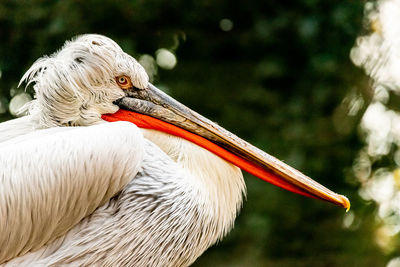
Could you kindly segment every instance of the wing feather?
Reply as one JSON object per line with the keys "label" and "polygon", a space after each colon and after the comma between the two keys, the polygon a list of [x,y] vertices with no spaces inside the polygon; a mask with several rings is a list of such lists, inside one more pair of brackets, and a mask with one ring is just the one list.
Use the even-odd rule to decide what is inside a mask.
{"label": "wing feather", "polygon": [[0,263],[39,248],[64,234],[74,226],[117,193],[135,177],[140,168],[144,152],[144,143],[142,134],[136,126],[130,123],[122,122],[108,123],[87,127],[63,127],[40,130],[14,138],[0,144]]}

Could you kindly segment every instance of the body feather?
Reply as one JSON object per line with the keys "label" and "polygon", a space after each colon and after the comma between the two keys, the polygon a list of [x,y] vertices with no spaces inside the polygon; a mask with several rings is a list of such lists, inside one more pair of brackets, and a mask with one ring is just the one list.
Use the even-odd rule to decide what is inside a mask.
{"label": "body feather", "polygon": [[142,90],[148,86],[148,78],[143,68],[114,42],[106,37],[98,35],[83,35],[66,44],[59,52],[42,58],[33,64],[20,81],[34,84],[36,98],[25,107],[31,115],[0,124],[0,266],[188,266],[210,246],[219,240],[231,229],[245,193],[245,186],[242,174],[238,168],[200,147],[183,139],[156,131],[140,129],[130,123],[109,123],[102,120],[100,115],[117,111],[114,101],[124,95],[116,83],[115,77],[119,75],[130,76],[135,89]]}

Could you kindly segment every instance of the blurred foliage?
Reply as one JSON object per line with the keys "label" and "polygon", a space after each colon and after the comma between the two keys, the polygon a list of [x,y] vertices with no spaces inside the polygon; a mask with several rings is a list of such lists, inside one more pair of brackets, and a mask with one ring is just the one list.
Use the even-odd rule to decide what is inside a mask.
{"label": "blurred foliage", "polygon": [[[169,71],[156,66],[154,81],[176,99],[227,128],[248,141],[299,169],[335,191],[347,195],[352,202],[352,210],[347,214],[341,209],[328,204],[289,193],[247,175],[248,196],[234,229],[222,242],[207,251],[193,266],[383,266],[390,257],[378,248],[374,240],[376,206],[361,199],[357,192],[359,186],[350,168],[362,145],[356,131],[362,112],[351,113],[351,95],[361,96],[367,104],[371,98],[367,90],[368,82],[362,71],[353,66],[349,59],[349,53],[357,36],[362,32],[364,1],[312,0],[277,1],[215,1],[139,0],[99,1],[1,0],[0,5],[0,103],[5,106],[15,94],[23,90],[16,87],[21,76],[38,57],[52,53],[61,47],[65,40],[82,33],[100,33],[113,38],[125,51],[138,58],[145,53],[155,59],[157,49],[165,48],[177,55],[177,65]],[[12,118],[8,111],[0,115],[0,121]]]}

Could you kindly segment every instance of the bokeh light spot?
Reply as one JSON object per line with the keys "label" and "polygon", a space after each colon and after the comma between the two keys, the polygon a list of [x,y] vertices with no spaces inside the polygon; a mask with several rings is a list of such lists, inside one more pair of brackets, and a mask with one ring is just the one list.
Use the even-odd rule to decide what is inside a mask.
{"label": "bokeh light spot", "polygon": [[145,54],[141,56],[138,61],[143,66],[147,73],[149,77],[150,82],[152,82],[154,81],[154,77],[156,76],[158,72],[157,65],[154,58],[151,55]]}
{"label": "bokeh light spot", "polygon": [[400,267],[400,257],[396,257],[396,258],[391,259],[387,265],[385,266],[388,267]]}
{"label": "bokeh light spot", "polygon": [[164,48],[161,48],[156,51],[156,61],[157,65],[164,69],[170,70],[174,68],[176,66],[177,62],[176,56],[170,51],[169,50]]}
{"label": "bokeh light spot", "polygon": [[220,21],[219,25],[221,29],[221,30],[226,31],[231,31],[233,28],[233,24],[232,20],[225,18]]}
{"label": "bokeh light spot", "polygon": [[25,115],[20,113],[21,108],[27,103],[32,100],[31,96],[28,94],[24,92],[16,95],[11,99],[9,106],[9,110],[12,115],[16,116]]}

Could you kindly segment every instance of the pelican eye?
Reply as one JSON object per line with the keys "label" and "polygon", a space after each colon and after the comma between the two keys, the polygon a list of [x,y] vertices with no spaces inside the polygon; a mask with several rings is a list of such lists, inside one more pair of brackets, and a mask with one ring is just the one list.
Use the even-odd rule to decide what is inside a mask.
{"label": "pelican eye", "polygon": [[132,88],[132,83],[129,77],[124,75],[120,76],[118,76],[116,77],[116,81],[118,85],[121,89],[128,89]]}
{"label": "pelican eye", "polygon": [[127,83],[127,79],[126,78],[122,76],[123,77],[119,77],[118,80],[118,82],[121,84],[126,84]]}

